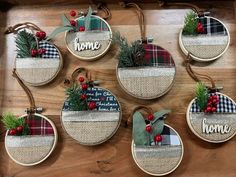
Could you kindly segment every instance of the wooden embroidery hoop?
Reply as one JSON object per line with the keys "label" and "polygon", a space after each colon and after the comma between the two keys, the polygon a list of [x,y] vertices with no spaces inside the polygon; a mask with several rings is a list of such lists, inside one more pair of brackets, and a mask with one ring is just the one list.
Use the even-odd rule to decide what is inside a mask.
{"label": "wooden embroidery hoop", "polygon": [[[42,163],[44,161],[51,155],[55,148],[58,140],[58,135],[57,130],[55,125],[51,120],[44,116],[40,114],[36,113],[32,114],[39,117],[40,117],[44,119],[49,122],[53,129],[54,133],[54,142],[52,147],[48,154],[42,159],[40,161],[32,163],[26,164],[27,163],[22,163],[13,158],[13,157],[8,150],[7,145],[6,147],[6,142],[5,144],[5,148],[7,153],[12,160],[16,163],[23,166],[32,166]],[[29,115],[27,114],[25,114],[21,116],[18,118],[26,117]],[[9,130],[8,130],[5,135],[6,138],[8,135]]]}
{"label": "wooden embroidery hoop", "polygon": [[[37,162],[27,164],[23,163],[20,162],[13,158],[13,157],[8,150],[5,141],[5,148],[7,152],[7,153],[12,160],[18,164],[22,165],[23,166],[33,166],[38,164],[46,160],[51,154],[55,148],[58,140],[58,135],[57,130],[55,125],[50,119],[45,116],[41,114],[38,114],[44,109],[40,108],[37,108],[35,105],[35,103],[34,98],[32,94],[28,88],[22,81],[18,76],[16,73],[16,69],[13,69],[13,77],[15,77],[22,88],[25,92],[29,100],[30,104],[30,108],[27,108],[26,112],[28,113],[26,114],[25,114],[19,117],[19,118],[26,117],[30,115],[34,115],[42,118],[49,122],[53,129],[54,135],[54,142],[52,147],[48,154],[42,159]],[[7,137],[8,135],[9,129],[4,136]]]}
{"label": "wooden embroidery hoop", "polygon": [[[177,169],[181,163],[183,158],[184,152],[184,147],[183,142],[180,136],[176,130],[170,126],[166,124],[163,125],[167,127],[170,129],[175,132],[175,133],[178,137],[181,145],[181,148],[182,152],[178,163],[174,168],[169,171],[165,173],[161,173],[157,174],[158,173],[152,173],[143,168],[138,162],[135,155],[135,151],[134,149],[135,143],[134,145],[134,141],[132,138],[131,148],[132,158],[133,158],[136,165],[144,172],[150,175],[155,176],[162,176],[167,175],[171,173]],[[149,113],[153,113],[153,110],[149,107],[143,106],[139,106],[137,107],[132,111],[131,116],[137,111],[137,110],[142,109]],[[129,117],[126,123],[128,126],[132,121],[131,117]]]}
{"label": "wooden embroidery hoop", "polygon": [[[105,89],[101,87],[95,86],[95,88],[99,88],[102,89],[112,94],[112,95],[117,101],[117,102],[119,105],[120,110],[119,113],[119,118],[118,123],[116,127],[110,135],[101,141],[97,142],[90,143],[86,143],[80,142],[70,135],[67,131],[63,123],[62,117],[62,113],[64,102],[61,109],[60,119],[61,123],[61,124],[65,132],[73,139],[79,144],[86,146],[95,146],[101,144],[105,142],[114,136],[118,129],[120,125],[122,118],[122,111],[120,103],[115,95],[113,95],[112,92],[107,89]],[[91,76],[88,70],[84,68],[78,68],[76,69],[75,69],[71,76],[71,82],[74,83],[75,83],[76,79],[80,73],[85,72],[85,77],[90,80],[91,80]]]}
{"label": "wooden embroidery hoop", "polygon": [[[224,23],[218,19],[213,17],[208,17],[218,21],[223,25],[227,32],[228,38],[228,42],[223,52],[220,54],[214,57],[207,59],[203,59],[199,57],[195,56],[192,53],[191,55],[192,59],[196,60],[197,61],[203,62],[207,62],[215,60],[221,57],[227,50],[229,46],[230,42],[230,34],[228,29]],[[179,44],[181,49],[185,55],[188,55],[189,52],[186,49],[183,44],[182,39],[182,32],[183,28],[182,28],[179,34]]]}
{"label": "wooden embroidery hoop", "polygon": [[[173,79],[167,89],[163,92],[154,96],[148,96],[150,97],[144,96],[138,96],[129,91],[121,82],[120,78],[119,77],[118,70],[119,68],[117,63],[116,67],[116,77],[119,84],[122,89],[126,93],[129,95],[130,95],[135,98],[146,100],[150,100],[158,98],[164,95],[170,91],[173,86],[175,82],[177,69],[176,68],[174,59],[173,59],[171,55],[171,59],[174,64],[175,73],[174,74]],[[138,15],[140,23],[141,39],[142,42],[147,42],[147,38],[145,36],[145,28],[144,19],[144,15],[141,8],[136,4],[134,3],[121,3],[121,6],[126,7],[135,7],[137,10]],[[170,54],[171,53],[167,50],[161,47],[161,48],[165,50]],[[154,43],[153,45],[155,45]],[[133,66],[132,68],[134,68]]]}
{"label": "wooden embroidery hoop", "polygon": [[[230,136],[228,138],[217,141],[212,140],[202,137],[201,134],[197,133],[191,123],[189,114],[190,112],[191,107],[196,98],[194,98],[189,104],[187,109],[186,120],[189,127],[192,132],[198,137],[203,140],[207,142],[214,143],[222,143],[227,141],[231,139],[236,135],[236,131]],[[217,92],[216,93],[223,95],[223,96],[228,98],[230,100],[235,104],[236,104],[230,97],[224,94]]]}
{"label": "wooden embroidery hoop", "polygon": [[[17,72],[16,64],[16,60],[17,56],[15,56],[14,64],[14,68],[16,68],[16,73],[20,79],[24,81],[27,84],[31,86],[42,86],[47,84],[54,80],[57,76],[63,67],[63,59],[62,55],[60,51],[55,44],[50,43],[52,42],[45,41],[45,43],[49,43],[48,44],[53,46],[57,50],[59,57],[59,67],[58,67],[56,72],[54,73],[53,77],[52,77],[48,79],[43,82],[33,83],[28,81]],[[5,33],[6,34],[14,33],[15,34],[19,31],[25,29],[31,31],[32,34],[34,34],[34,31],[42,31],[38,26],[30,22],[26,22],[24,23],[20,23],[8,28]],[[38,46],[38,40],[36,36],[34,35],[37,44]]]}

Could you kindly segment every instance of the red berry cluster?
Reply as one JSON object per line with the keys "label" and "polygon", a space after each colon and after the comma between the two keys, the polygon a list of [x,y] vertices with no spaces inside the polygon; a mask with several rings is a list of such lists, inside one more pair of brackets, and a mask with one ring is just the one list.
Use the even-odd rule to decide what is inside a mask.
{"label": "red berry cluster", "polygon": [[37,55],[41,55],[46,53],[46,49],[42,48],[38,49],[39,50],[36,49],[32,49],[31,51],[31,55],[32,57],[36,57]]}
{"label": "red berry cluster", "polygon": [[41,40],[45,39],[46,35],[47,34],[43,31],[39,31],[37,32],[36,33],[36,37],[39,39],[37,40]]}
{"label": "red berry cluster", "polygon": [[[77,15],[76,11],[72,10],[70,12],[70,16],[73,17],[75,17]],[[74,20],[70,20],[70,23],[71,25],[76,27],[77,26],[77,22]],[[85,31],[85,27],[84,26],[80,26],[79,29],[79,31],[82,31],[80,32]]]}
{"label": "red berry cluster", "polygon": [[[79,77],[79,79],[78,80],[81,85],[82,90],[87,90],[89,86],[89,84],[83,82],[85,81],[84,77]],[[97,106],[96,107],[96,102],[92,101],[91,101],[89,102],[88,103],[88,108],[91,110],[95,109]],[[87,96],[84,92],[82,95],[81,93],[80,99],[83,100],[87,99]]]}
{"label": "red berry cluster", "polygon": [[219,101],[219,99],[217,95],[211,95],[213,96],[209,96],[208,99],[207,106],[204,111],[206,113],[212,113],[216,112],[217,108],[217,105]]}
{"label": "red berry cluster", "polygon": [[202,23],[199,22],[196,29],[196,32],[201,34],[204,33],[204,28],[202,24]]}
{"label": "red berry cluster", "polygon": [[12,129],[9,130],[9,135],[13,135],[12,136],[17,134],[21,134],[23,131],[24,127],[22,126],[17,126],[16,128]]}
{"label": "red berry cluster", "polygon": [[[154,137],[154,141],[157,142],[161,142],[162,140],[162,136],[161,135],[157,135]],[[153,132],[152,131],[152,127],[151,124],[147,124],[145,130],[149,133]],[[152,121],[154,120],[154,115],[152,114],[148,114],[147,116],[147,120],[151,122]]]}

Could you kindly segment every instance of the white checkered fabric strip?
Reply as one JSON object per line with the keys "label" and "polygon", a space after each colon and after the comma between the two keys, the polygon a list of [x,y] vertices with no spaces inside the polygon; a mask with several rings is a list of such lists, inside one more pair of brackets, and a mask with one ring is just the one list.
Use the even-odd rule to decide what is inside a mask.
{"label": "white checkered fabric strip", "polygon": [[[236,113],[236,105],[228,98],[223,95],[219,94],[217,94],[217,95],[219,99],[219,103],[217,104],[217,108],[216,112],[219,113]],[[192,105],[190,111],[191,112],[200,112],[200,110],[196,102],[196,100],[195,100]],[[211,94],[209,95],[213,95],[215,94]]]}
{"label": "white checkered fabric strip", "polygon": [[44,48],[46,51],[46,53],[42,55],[42,58],[60,58],[58,50],[51,44],[50,44],[46,42],[40,41],[39,44],[39,48]]}

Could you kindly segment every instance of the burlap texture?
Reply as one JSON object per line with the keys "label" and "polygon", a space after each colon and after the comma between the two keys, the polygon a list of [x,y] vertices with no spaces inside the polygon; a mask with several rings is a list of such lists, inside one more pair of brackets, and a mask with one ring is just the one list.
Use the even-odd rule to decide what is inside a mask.
{"label": "burlap texture", "polygon": [[182,156],[182,146],[167,146],[139,147],[135,147],[134,145],[133,149],[134,153],[134,157],[139,166],[144,170],[150,173],[155,174],[162,174],[167,173],[176,168],[181,160]]}
{"label": "burlap texture", "polygon": [[[58,59],[52,59],[36,58],[38,59],[32,58],[25,58],[27,59],[20,58],[16,58],[16,69],[18,76],[26,82],[30,83],[31,84],[39,84],[50,81],[51,80],[55,77],[60,69],[60,60]],[[28,63],[30,60],[30,64]],[[25,68],[24,66],[25,64]]]}
{"label": "burlap texture", "polygon": [[90,40],[83,40],[82,42],[92,42],[96,41],[100,43],[101,45],[99,49],[97,50],[90,50],[76,51],[74,48],[74,41],[77,35],[75,34],[77,33],[73,33],[69,32],[71,33],[67,33],[67,35],[65,39],[68,47],[72,53],[79,57],[86,58],[95,57],[101,55],[107,48],[110,43],[111,39],[107,39],[107,35],[105,32],[104,37],[104,39],[102,39],[101,34],[97,33],[98,37],[98,39],[94,38],[92,41]]}
{"label": "burlap texture", "polygon": [[[233,135],[235,133],[236,129],[236,114],[217,113],[212,114],[196,113],[189,113],[189,119],[192,127],[197,134],[205,139],[212,141],[222,141],[227,139]],[[202,122],[203,118],[206,118],[206,124],[218,124],[222,125],[227,124],[231,127],[231,131],[229,133],[225,134],[217,133],[207,134],[202,132]]]}
{"label": "burlap texture", "polygon": [[[159,73],[158,68],[157,70],[153,69],[149,67],[148,66],[147,71],[142,71],[144,72],[142,77],[138,70],[137,69],[137,74],[135,74],[136,71],[133,71],[132,75],[122,71],[129,70],[131,70],[127,68],[125,69],[118,69],[118,76],[121,84],[127,92],[131,93],[133,95],[138,97],[151,98],[157,97],[168,91],[172,84],[174,80],[175,76],[175,68],[165,68],[166,70],[170,70],[173,72],[168,72],[168,74],[164,72],[163,73]],[[148,75],[144,74],[146,72],[148,72]],[[138,77],[136,76],[139,75]]]}
{"label": "burlap texture", "polygon": [[[209,36],[199,37],[191,36],[193,37],[186,36],[182,36],[182,41],[185,49],[193,55],[199,58],[206,59],[213,58],[218,56],[226,49],[228,41],[228,36]],[[204,39],[205,38],[207,39]]]}

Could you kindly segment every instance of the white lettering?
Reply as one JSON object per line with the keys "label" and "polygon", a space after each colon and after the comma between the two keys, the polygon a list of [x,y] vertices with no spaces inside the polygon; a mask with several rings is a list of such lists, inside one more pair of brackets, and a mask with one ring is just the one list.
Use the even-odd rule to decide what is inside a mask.
{"label": "white lettering", "polygon": [[98,41],[92,42],[81,42],[80,44],[79,39],[80,38],[75,38],[74,43],[74,50],[78,51],[89,50],[98,50],[101,46],[101,45]]}
{"label": "white lettering", "polygon": [[202,132],[207,134],[216,133],[226,134],[230,132],[231,128],[228,124],[223,125],[215,124],[206,124],[206,119],[205,117],[202,121]]}

